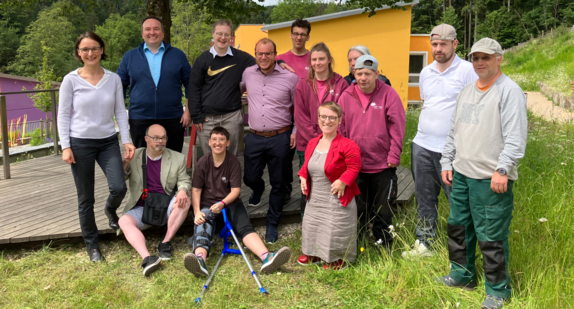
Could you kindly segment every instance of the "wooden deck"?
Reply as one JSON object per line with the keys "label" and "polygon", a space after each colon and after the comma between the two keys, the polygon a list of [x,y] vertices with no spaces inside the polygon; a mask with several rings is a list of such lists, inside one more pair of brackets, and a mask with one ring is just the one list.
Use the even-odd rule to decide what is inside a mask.
{"label": "wooden deck", "polygon": [[[69,165],[62,161],[61,156],[50,156],[28,160],[11,165],[11,179],[5,180],[0,178],[0,244],[19,243],[58,239],[76,238],[81,237],[77,207],[77,198],[75,186]],[[100,168],[96,166],[95,181],[95,207],[96,221],[100,234],[115,233],[109,228],[107,218],[104,214],[104,208],[108,193],[107,183],[105,177]],[[399,166],[398,173],[399,203],[405,203],[409,201],[414,193],[414,184],[410,170]],[[292,198],[284,208],[283,217],[299,216],[300,187],[297,180],[298,162],[296,158],[293,162],[294,170],[294,177]],[[249,214],[252,219],[264,218],[267,214],[270,189],[267,171],[263,176],[267,186],[262,198],[262,205],[256,208],[248,207]],[[241,198],[246,204],[251,192],[248,187],[243,186],[241,192]],[[123,208],[127,199],[124,199],[119,211]],[[240,161],[244,163],[241,156]]]}

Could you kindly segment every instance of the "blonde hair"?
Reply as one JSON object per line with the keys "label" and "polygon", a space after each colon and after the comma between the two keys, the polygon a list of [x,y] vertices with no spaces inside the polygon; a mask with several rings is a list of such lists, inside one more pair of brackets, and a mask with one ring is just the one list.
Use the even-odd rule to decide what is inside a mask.
{"label": "blonde hair", "polygon": [[[334,64],[334,60],[328,48],[325,43],[321,42],[314,45],[310,51],[309,55],[311,56],[313,52],[324,52],[330,61],[328,68],[329,72],[326,82],[328,86],[328,90],[329,92],[332,88],[330,81],[333,77],[335,73],[333,69]],[[313,90],[317,93],[317,82],[315,74],[315,71],[311,65],[311,57],[309,57],[309,64],[308,77],[309,81],[311,81],[313,86]],[[321,100],[321,98],[318,99]]]}
{"label": "blonde hair", "polygon": [[338,115],[339,118],[342,118],[342,108],[336,103],[332,101],[326,101],[319,106],[318,110],[318,114],[320,114],[319,112],[321,108],[326,108],[334,112]]}

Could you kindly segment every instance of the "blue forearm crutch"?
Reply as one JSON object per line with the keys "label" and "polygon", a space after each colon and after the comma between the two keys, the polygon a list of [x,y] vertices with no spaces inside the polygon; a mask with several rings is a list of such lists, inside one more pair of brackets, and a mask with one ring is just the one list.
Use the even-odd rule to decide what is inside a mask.
{"label": "blue forearm crutch", "polygon": [[[247,257],[244,252],[241,245],[236,236],[227,218],[226,211],[224,208],[222,211],[225,226],[221,232],[220,231],[219,237],[223,239],[224,243],[224,247],[221,254],[219,259],[210,275],[199,296],[194,302],[199,303],[211,280],[220,264],[221,261],[225,254],[229,254],[242,255],[249,269],[259,288],[260,293],[264,295],[270,295],[261,284]],[[239,250],[229,248],[228,237],[232,236]]]}

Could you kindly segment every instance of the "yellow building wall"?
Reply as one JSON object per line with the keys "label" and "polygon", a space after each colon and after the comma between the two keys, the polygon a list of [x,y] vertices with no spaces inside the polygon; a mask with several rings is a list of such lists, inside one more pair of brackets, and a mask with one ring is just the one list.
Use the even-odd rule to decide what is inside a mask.
{"label": "yellow building wall", "polygon": [[[317,42],[324,42],[329,47],[335,62],[334,70],[343,76],[349,75],[347,53],[350,47],[356,45],[366,45],[373,55],[379,62],[379,70],[390,79],[393,87],[397,91],[406,109],[408,98],[408,72],[411,18],[411,6],[405,6],[406,10],[394,9],[380,10],[373,16],[369,18],[367,13],[317,22],[313,22],[309,41],[306,46],[309,50]],[[279,54],[286,52],[292,48],[292,42],[290,38],[290,27],[268,30],[268,37],[276,43]]]}
{"label": "yellow building wall", "polygon": [[[430,42],[430,37],[426,36],[410,36],[410,51],[415,51],[426,52],[428,53],[427,60],[427,65],[434,61],[432,54]],[[419,87],[408,87],[408,101],[421,101],[420,95],[420,91]]]}
{"label": "yellow building wall", "polygon": [[267,33],[262,31],[261,29],[264,25],[239,25],[235,32],[235,47],[252,55],[254,55],[254,51],[255,45],[259,40],[263,38],[267,38]]}

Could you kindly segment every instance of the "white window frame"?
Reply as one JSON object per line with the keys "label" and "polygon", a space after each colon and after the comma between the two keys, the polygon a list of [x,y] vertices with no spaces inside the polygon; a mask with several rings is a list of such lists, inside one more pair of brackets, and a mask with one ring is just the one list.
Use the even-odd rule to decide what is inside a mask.
{"label": "white window frame", "polygon": [[[428,52],[426,51],[412,51],[409,53],[409,57],[411,55],[422,55],[423,57],[423,64],[424,62],[423,68],[427,66],[428,64]],[[409,82],[408,87],[419,87],[419,83],[410,83]],[[413,76],[414,77],[419,77],[420,79],[420,73],[409,73],[409,77]],[[410,61],[409,64],[410,66]]]}

